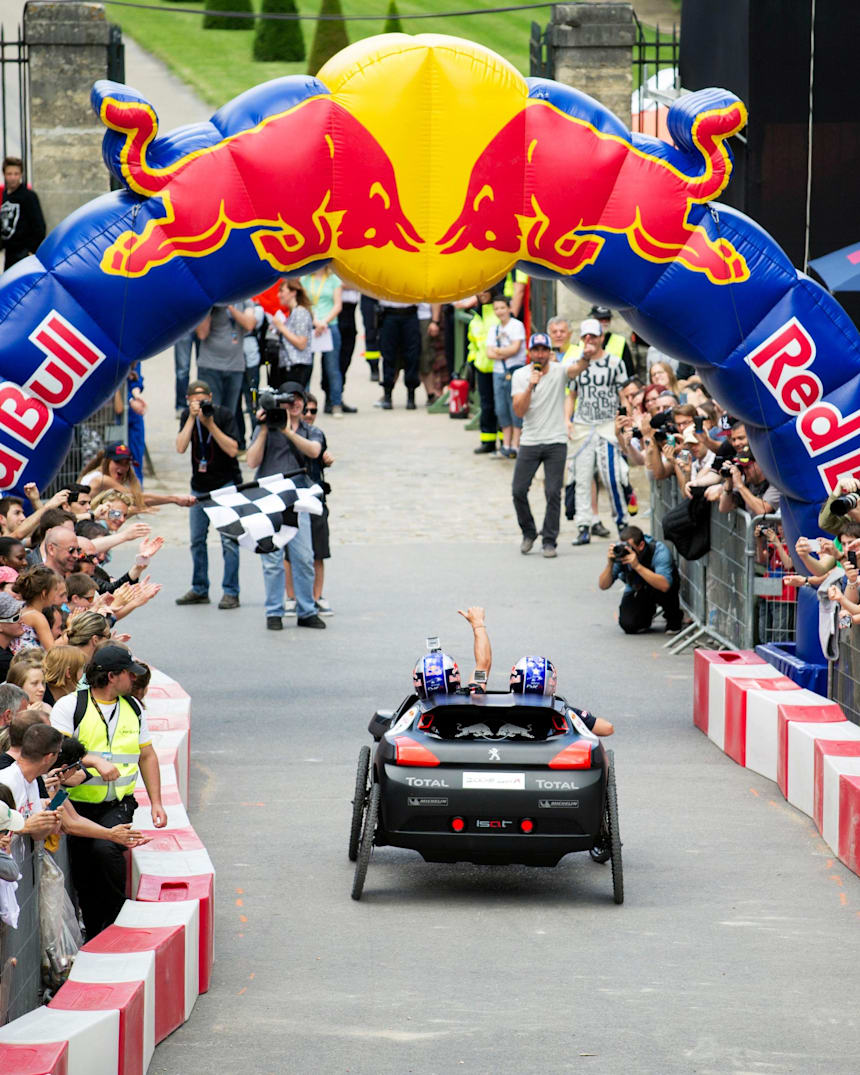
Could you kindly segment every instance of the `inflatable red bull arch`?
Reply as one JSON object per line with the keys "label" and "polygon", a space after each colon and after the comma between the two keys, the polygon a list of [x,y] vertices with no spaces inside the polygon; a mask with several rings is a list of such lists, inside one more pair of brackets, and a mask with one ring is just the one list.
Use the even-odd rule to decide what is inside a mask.
{"label": "inflatable red bull arch", "polygon": [[153,106],[129,87],[101,81],[92,90],[93,107],[106,127],[102,152],[108,169],[125,188],[100,197],[65,219],[32,255],[0,278],[0,488],[48,483],[69,446],[73,428],[111,395],[133,361],[153,355],[201,320],[210,306],[261,291],[282,275],[332,262],[340,275],[368,293],[397,299],[446,301],[477,292],[516,266],[535,276],[557,278],[585,299],[616,308],[641,335],[666,352],[694,364],[712,393],[749,428],[751,444],[768,477],[782,489],[789,531],[814,533],[818,505],[841,475],[860,472],[860,339],[850,319],[826,291],[793,267],[775,241],[747,217],[715,202],[731,178],[729,139],[745,125],[745,106],[728,91],[712,88],[681,97],[670,109],[667,126],[674,144],[634,133],[590,96],[546,79],[525,79],[503,59],[473,42],[435,35],[392,34],[363,40],[335,56],[318,75],[280,78],[251,89],[217,111],[208,122],[161,134]]}

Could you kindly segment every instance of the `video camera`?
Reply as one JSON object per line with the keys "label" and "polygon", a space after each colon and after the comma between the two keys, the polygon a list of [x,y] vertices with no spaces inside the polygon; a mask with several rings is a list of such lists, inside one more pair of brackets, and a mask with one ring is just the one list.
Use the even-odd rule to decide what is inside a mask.
{"label": "video camera", "polygon": [[656,443],[661,445],[665,443],[672,445],[676,443],[675,437],[678,435],[679,431],[673,420],[672,409],[656,413],[652,418],[650,422],[653,433],[653,438]]}
{"label": "video camera", "polygon": [[270,430],[278,430],[286,428],[287,416],[282,404],[291,405],[299,396],[293,392],[275,392],[267,389],[260,392],[258,396],[258,404],[265,412],[266,416],[265,421],[266,427]]}

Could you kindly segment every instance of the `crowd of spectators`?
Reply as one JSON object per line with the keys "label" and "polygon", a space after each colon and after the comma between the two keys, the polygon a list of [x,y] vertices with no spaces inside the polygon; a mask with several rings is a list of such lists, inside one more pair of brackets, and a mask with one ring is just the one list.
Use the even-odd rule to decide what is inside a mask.
{"label": "crowd of spectators", "polygon": [[[161,802],[159,769],[146,724],[143,698],[149,681],[148,667],[131,656],[128,616],[156,596],[162,587],[146,572],[163,543],[136,514],[150,505],[127,464],[127,444],[110,445],[79,483],[42,503],[35,488],[26,487],[30,513],[19,497],[0,498],[0,843],[4,863],[0,880],[0,922],[14,929],[19,911],[15,895],[19,871],[30,851],[52,856],[67,842],[76,907],[89,939],[113,922],[125,897],[125,849],[144,843],[150,838],[131,823],[136,806],[132,793],[140,771],[152,803],[150,828],[161,828],[167,821]],[[131,543],[134,552],[126,570],[116,569],[110,560]],[[87,480],[101,486],[96,494]]]}

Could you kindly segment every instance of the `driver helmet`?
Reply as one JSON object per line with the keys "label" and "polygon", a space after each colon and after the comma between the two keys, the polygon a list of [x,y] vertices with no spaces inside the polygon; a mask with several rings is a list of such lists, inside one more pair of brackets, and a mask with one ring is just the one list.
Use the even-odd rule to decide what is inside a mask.
{"label": "driver helmet", "polygon": [[440,650],[435,650],[419,658],[413,670],[413,683],[416,694],[421,698],[427,698],[430,694],[445,693],[453,693],[460,685],[460,675],[458,667],[453,658]]}
{"label": "driver helmet", "polygon": [[554,695],[557,688],[557,673],[553,664],[548,658],[537,656],[524,656],[513,666],[510,677],[510,690],[514,693],[525,694]]}

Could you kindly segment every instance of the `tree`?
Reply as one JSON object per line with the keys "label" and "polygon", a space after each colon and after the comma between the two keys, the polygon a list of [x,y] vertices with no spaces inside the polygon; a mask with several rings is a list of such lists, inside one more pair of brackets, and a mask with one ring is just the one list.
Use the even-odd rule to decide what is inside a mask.
{"label": "tree", "polygon": [[[253,21],[242,18],[233,18],[226,15],[214,14],[208,14],[203,16],[203,29],[248,30]],[[206,9],[215,12],[253,12],[252,0],[206,0]]]}
{"label": "tree", "polygon": [[348,46],[349,41],[341,7],[340,0],[321,0],[320,15],[337,15],[342,17],[337,19],[324,19],[317,22],[308,63],[308,73],[315,76],[322,66],[333,56],[342,49]]}
{"label": "tree", "polygon": [[403,28],[401,23],[397,6],[396,0],[389,0],[387,15],[383,31],[385,33],[404,33]]}
{"label": "tree", "polygon": [[[253,47],[253,58],[259,61],[303,61],[306,56],[304,39],[300,22],[296,19],[271,20],[261,19],[257,21]],[[262,0],[261,13],[297,13],[295,0]]]}

